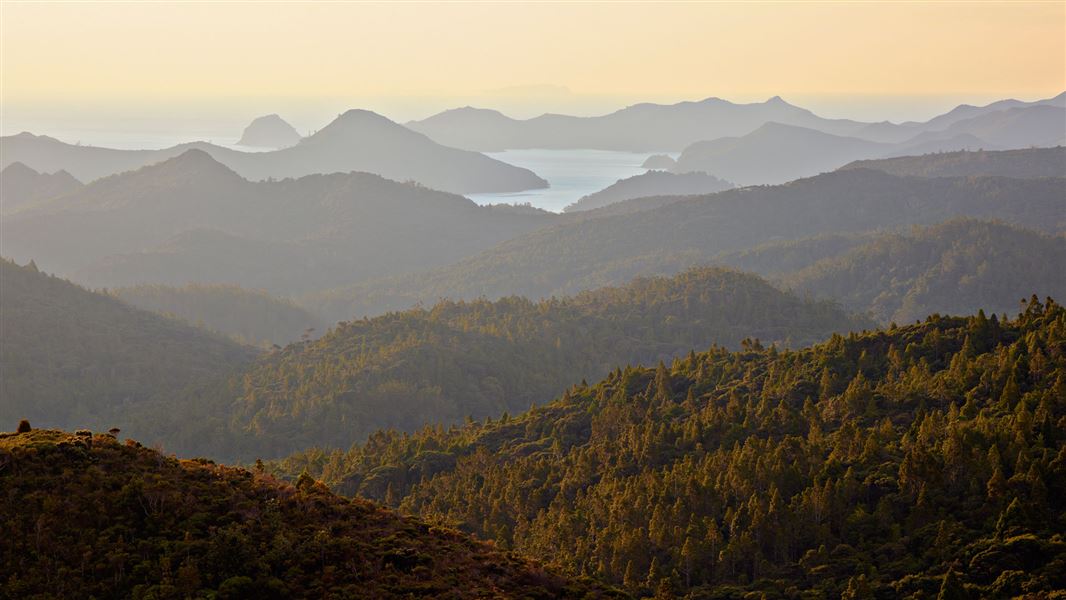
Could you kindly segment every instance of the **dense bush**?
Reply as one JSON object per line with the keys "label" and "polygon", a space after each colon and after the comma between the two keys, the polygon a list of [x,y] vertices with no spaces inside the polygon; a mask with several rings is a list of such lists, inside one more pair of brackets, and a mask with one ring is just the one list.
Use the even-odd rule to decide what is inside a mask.
{"label": "dense bush", "polygon": [[436,305],[340,324],[321,339],[265,355],[233,382],[225,397],[239,398],[234,408],[234,436],[251,437],[242,452],[274,457],[314,445],[346,446],[385,426],[412,431],[426,424],[455,424],[466,418],[496,417],[547,401],[575,382],[603,377],[618,364],[635,363],[652,364],[716,344],[737,348],[747,336],[797,346],[824,339],[834,332],[872,327],[874,322],[849,316],[831,303],[810,301],[779,291],[757,277],[729,270],[704,268],[688,271],[671,278],[639,279],[625,286],[598,290],[573,297],[535,302],[513,296],[496,301],[441,302]]}
{"label": "dense bush", "polygon": [[311,450],[271,466],[283,474],[308,469],[342,491],[379,499],[426,519],[452,525],[578,573],[593,575],[640,593],[680,593],[692,598],[739,598],[750,592],[766,597],[932,598],[944,589],[976,597],[1046,596],[1066,584],[1066,309],[1033,297],[1016,320],[1005,321],[982,314],[966,318],[932,316],[921,324],[843,337],[796,352],[750,343],[740,353],[716,349],[652,368],[620,368],[596,385],[574,387],[553,403],[519,416],[448,429],[430,428],[412,436],[382,431],[348,452]]}
{"label": "dense bush", "polygon": [[0,434],[0,520],[5,530],[0,549],[0,598],[123,598],[146,599],[220,598],[402,598],[432,596],[443,598],[594,598],[620,595],[587,580],[566,579],[533,563],[451,530],[432,527],[362,500],[349,501],[332,494],[319,483],[293,487],[264,474],[221,466],[204,459],[178,461],[129,441],[122,445],[109,435],[73,436],[57,430],[37,430],[28,433]]}

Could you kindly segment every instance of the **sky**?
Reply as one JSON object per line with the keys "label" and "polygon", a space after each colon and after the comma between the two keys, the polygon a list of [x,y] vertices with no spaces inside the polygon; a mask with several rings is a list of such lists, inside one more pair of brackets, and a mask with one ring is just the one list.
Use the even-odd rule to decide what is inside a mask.
{"label": "sky", "polygon": [[399,121],[421,118],[443,109],[466,105],[496,108],[521,118],[549,111],[598,115],[638,101],[672,102],[716,96],[734,101],[761,101],[776,94],[828,117],[899,120],[928,118],[961,102],[982,103],[1006,97],[1033,100],[1066,91],[1066,2],[921,2],[667,3],[540,2],[536,3],[152,2],[21,3],[2,0],[0,14],[0,128],[4,133],[85,130],[215,132],[235,128],[259,115],[276,112],[306,132],[350,107],[369,108]]}

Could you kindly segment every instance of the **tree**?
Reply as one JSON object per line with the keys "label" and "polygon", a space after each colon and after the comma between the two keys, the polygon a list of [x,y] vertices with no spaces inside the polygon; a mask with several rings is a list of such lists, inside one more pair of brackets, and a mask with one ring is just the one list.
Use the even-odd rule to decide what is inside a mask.
{"label": "tree", "polygon": [[[399,470],[409,477],[395,479],[394,488],[362,485],[377,500],[392,494],[405,510],[509,545],[519,551],[546,556],[573,572],[594,572],[635,595],[656,593],[665,581],[676,593],[735,588],[733,596],[822,597],[845,592],[852,598],[933,596],[926,586],[962,563],[973,567],[954,576],[973,597],[995,597],[1003,590],[981,573],[993,573],[1000,553],[973,550],[1018,544],[1033,561],[1011,583],[1037,594],[1051,591],[1064,550],[1050,542],[1066,499],[1066,439],[1059,432],[1066,406],[1053,395],[1066,370],[1066,309],[1055,307],[1022,319],[997,321],[998,334],[983,340],[973,329],[973,318],[937,317],[915,325],[833,338],[830,342],[799,351],[754,350],[731,352],[718,348],[667,364],[616,369],[598,384],[572,387],[565,398],[502,422],[479,421],[462,428],[429,428],[413,435],[378,433],[319,471],[334,482],[360,482]],[[896,555],[915,575],[900,579],[897,571],[872,569],[871,557]],[[1009,411],[1000,409],[1000,396],[1012,368],[1020,399]],[[443,469],[422,469],[428,447],[451,457]],[[321,460],[305,452],[291,459],[290,474]],[[1014,363],[1023,355],[1044,357],[1023,367]],[[862,398],[876,399],[876,417],[866,411]],[[963,397],[971,409],[959,410]]]}
{"label": "tree", "polygon": [[868,583],[866,575],[863,574],[849,579],[847,586],[841,596],[841,600],[869,600],[875,597]]}
{"label": "tree", "polygon": [[315,482],[313,477],[305,471],[301,473],[294,486],[298,489],[306,491],[310,490],[314,486]]}
{"label": "tree", "polygon": [[685,576],[685,585],[686,589],[691,587],[693,564],[695,557],[695,551],[693,542],[691,538],[686,537],[681,552],[682,571]]}
{"label": "tree", "polygon": [[970,597],[961,583],[958,579],[953,569],[949,569],[943,579],[937,598],[937,600],[969,600]]}

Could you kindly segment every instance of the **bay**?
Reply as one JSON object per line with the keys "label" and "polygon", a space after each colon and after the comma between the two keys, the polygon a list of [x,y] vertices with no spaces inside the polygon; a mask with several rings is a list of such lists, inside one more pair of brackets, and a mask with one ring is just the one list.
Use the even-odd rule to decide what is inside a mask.
{"label": "bay", "polygon": [[584,149],[524,149],[485,153],[491,157],[513,165],[529,169],[549,182],[550,188],[511,193],[494,193],[468,194],[467,197],[479,204],[529,204],[535,207],[554,212],[561,212],[565,207],[586,195],[600,190],[622,179],[643,173],[641,165],[650,155],[663,153],[639,153]]}

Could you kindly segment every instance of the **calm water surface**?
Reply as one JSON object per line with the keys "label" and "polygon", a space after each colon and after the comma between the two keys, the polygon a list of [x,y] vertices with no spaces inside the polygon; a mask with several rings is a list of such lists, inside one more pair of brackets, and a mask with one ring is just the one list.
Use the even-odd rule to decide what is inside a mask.
{"label": "calm water surface", "polygon": [[652,153],[637,153],[597,150],[558,150],[532,149],[485,153],[489,156],[513,165],[529,169],[549,182],[550,188],[514,193],[468,194],[467,197],[480,204],[493,204],[497,203],[520,204],[528,203],[536,207],[551,211],[558,212],[583,196],[600,190],[622,179],[645,172],[639,167]]}

